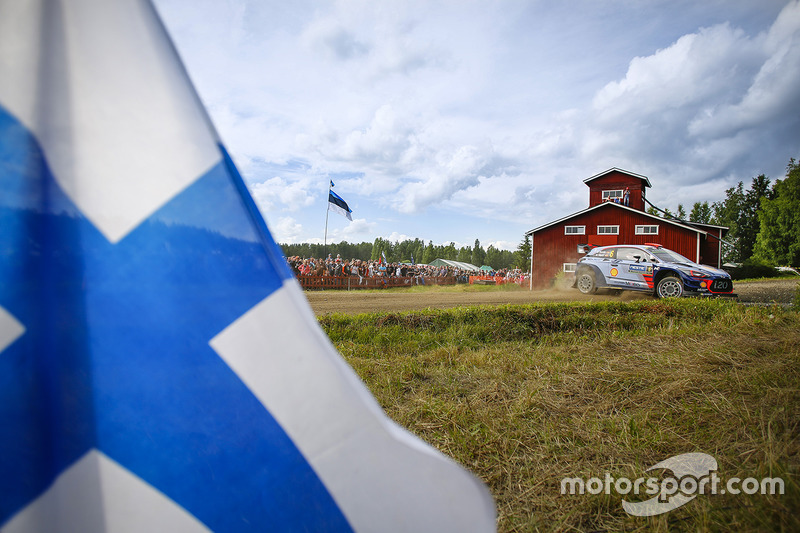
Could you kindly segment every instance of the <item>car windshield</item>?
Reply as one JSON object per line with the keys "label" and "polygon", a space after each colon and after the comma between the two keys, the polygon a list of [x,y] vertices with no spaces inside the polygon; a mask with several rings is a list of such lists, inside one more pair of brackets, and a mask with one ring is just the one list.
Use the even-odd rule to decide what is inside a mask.
{"label": "car windshield", "polygon": [[662,248],[654,249],[656,248],[651,248],[647,250],[659,260],[663,262],[688,263],[692,263],[694,262],[681,255],[668,249]]}

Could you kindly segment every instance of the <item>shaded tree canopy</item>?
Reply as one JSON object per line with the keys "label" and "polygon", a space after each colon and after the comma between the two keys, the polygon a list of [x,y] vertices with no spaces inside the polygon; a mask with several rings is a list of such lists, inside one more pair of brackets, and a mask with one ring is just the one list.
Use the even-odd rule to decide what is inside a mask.
{"label": "shaded tree canopy", "polygon": [[758,211],[759,231],[755,245],[756,257],[773,264],[800,266],[800,165],[792,158],[787,167],[787,174],[784,180],[777,180],[769,194],[763,197]]}

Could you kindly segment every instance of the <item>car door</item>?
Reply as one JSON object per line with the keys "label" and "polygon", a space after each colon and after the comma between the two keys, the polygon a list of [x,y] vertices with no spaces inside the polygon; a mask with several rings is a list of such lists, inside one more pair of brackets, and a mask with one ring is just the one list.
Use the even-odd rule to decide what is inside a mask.
{"label": "car door", "polygon": [[652,288],[653,271],[653,265],[648,254],[642,249],[631,247],[619,247],[616,251],[616,263],[614,266],[618,272],[616,277],[618,286],[635,289],[648,289]]}
{"label": "car door", "polygon": [[615,252],[614,248],[603,248],[605,249],[593,251],[591,257],[591,265],[597,268],[602,276],[603,277],[597,280],[598,285],[602,287],[611,284],[613,280],[613,265],[615,262]]}

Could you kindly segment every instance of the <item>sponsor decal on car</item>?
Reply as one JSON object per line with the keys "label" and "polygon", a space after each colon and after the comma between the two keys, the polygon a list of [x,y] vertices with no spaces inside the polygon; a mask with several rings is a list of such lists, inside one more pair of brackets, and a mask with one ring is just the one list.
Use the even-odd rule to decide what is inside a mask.
{"label": "sponsor decal on car", "polygon": [[628,271],[632,273],[647,273],[652,274],[653,270],[653,265],[645,265],[633,264],[628,267]]}
{"label": "sponsor decal on car", "polygon": [[610,270],[610,274],[612,277],[616,277],[618,274],[618,270],[617,268],[613,268]]}

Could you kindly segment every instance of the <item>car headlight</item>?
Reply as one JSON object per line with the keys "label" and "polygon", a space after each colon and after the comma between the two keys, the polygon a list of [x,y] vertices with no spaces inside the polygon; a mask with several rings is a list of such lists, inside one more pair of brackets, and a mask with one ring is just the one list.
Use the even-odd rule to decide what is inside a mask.
{"label": "car headlight", "polygon": [[689,270],[690,276],[700,278],[705,278],[709,277],[709,275],[701,271],[695,270]]}

